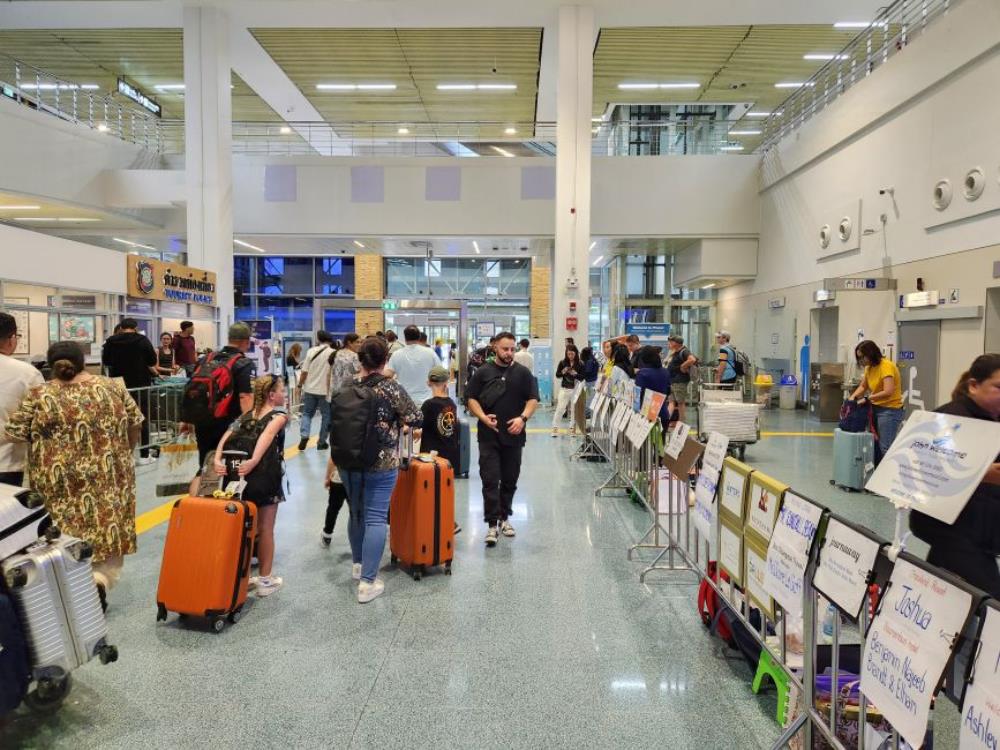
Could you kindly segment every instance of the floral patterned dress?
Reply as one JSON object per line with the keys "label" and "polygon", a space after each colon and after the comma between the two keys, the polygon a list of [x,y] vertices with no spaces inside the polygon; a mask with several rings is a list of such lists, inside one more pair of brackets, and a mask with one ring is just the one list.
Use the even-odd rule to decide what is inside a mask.
{"label": "floral patterned dress", "polygon": [[55,524],[65,533],[86,540],[94,546],[94,562],[136,552],[135,510],[136,506],[136,486],[133,459],[127,428],[141,425],[144,416],[121,382],[101,377],[94,378],[72,384],[46,383],[32,389],[6,423],[5,429],[9,438],[29,443],[27,468],[31,487],[42,495]]}

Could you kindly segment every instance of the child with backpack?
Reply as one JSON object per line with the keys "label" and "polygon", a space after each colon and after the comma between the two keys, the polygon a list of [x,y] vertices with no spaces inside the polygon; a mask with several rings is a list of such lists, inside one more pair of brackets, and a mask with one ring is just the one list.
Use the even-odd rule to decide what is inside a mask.
{"label": "child with backpack", "polygon": [[[457,473],[460,465],[460,428],[457,406],[448,393],[449,373],[443,366],[435,366],[429,371],[428,384],[432,392],[432,398],[425,400],[421,407],[423,418],[423,426],[420,432],[420,445],[422,453],[435,452],[444,459],[448,460]],[[456,520],[454,533],[458,533],[462,530]]]}
{"label": "child with backpack", "polygon": [[239,476],[246,481],[241,497],[257,505],[259,576],[250,579],[250,584],[256,591],[258,597],[266,597],[278,590],[283,584],[283,578],[272,574],[274,551],[274,526],[278,504],[284,501],[284,430],[289,419],[284,409],[285,393],[283,379],[274,375],[264,375],[253,382],[253,408],[239,417],[221,439],[215,453],[215,470],[220,475],[227,474],[223,456],[224,451],[242,451],[247,457],[240,461],[237,470]]}

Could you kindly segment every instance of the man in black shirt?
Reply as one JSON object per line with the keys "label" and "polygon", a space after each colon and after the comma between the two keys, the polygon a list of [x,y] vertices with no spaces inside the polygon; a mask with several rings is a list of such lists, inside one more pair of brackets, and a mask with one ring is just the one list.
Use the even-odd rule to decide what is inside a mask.
{"label": "man in black shirt", "polygon": [[[113,335],[107,339],[102,349],[102,362],[110,377],[121,377],[128,389],[148,388],[152,383],[154,371],[157,360],[156,351],[147,337],[137,331],[138,324],[135,319],[125,318],[120,324]],[[149,421],[150,391],[132,391],[133,398],[137,403],[145,418],[142,424],[141,437],[140,464],[149,462]]]}
{"label": "man in black shirt", "polygon": [[691,368],[697,364],[697,360],[684,344],[684,340],[680,336],[672,335],[667,338],[670,354],[668,362],[672,394],[678,406],[680,420],[685,421],[686,405],[690,396]]}
{"label": "man in black shirt", "polygon": [[495,547],[500,533],[513,538],[515,531],[509,520],[521,464],[522,451],[526,441],[525,426],[539,404],[537,381],[528,369],[514,361],[515,337],[510,332],[503,332],[494,339],[494,360],[485,364],[476,371],[469,384],[466,393],[469,411],[478,421],[479,464],[484,498],[484,518],[489,528],[485,540],[487,547]]}

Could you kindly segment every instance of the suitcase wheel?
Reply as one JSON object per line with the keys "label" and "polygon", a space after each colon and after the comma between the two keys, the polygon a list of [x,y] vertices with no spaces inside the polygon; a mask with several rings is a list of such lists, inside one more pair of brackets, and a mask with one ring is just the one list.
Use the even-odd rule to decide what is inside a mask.
{"label": "suitcase wheel", "polygon": [[449,561],[445,563],[445,575],[451,576],[452,572],[451,565],[451,561]]}
{"label": "suitcase wheel", "polygon": [[38,681],[35,688],[25,696],[25,703],[34,710],[42,712],[50,712],[59,708],[70,691],[72,683],[70,674],[66,674],[62,677],[54,679],[50,678],[45,678]]}
{"label": "suitcase wheel", "polygon": [[157,615],[156,622],[165,621],[167,618],[167,610],[163,604],[157,603]]}
{"label": "suitcase wheel", "polygon": [[227,618],[230,623],[234,625],[240,621],[242,613],[242,607],[230,613]]}
{"label": "suitcase wheel", "polygon": [[223,617],[218,617],[212,620],[211,625],[212,631],[216,633],[220,633],[225,629],[226,619]]}
{"label": "suitcase wheel", "polygon": [[118,648],[112,645],[103,645],[98,651],[98,655],[102,665],[106,665],[118,661]]}
{"label": "suitcase wheel", "polygon": [[414,581],[421,581],[423,574],[422,568],[414,568],[412,572],[412,577]]}
{"label": "suitcase wheel", "polygon": [[395,555],[391,555],[390,558],[390,564],[395,565],[397,564],[398,560],[398,559]]}

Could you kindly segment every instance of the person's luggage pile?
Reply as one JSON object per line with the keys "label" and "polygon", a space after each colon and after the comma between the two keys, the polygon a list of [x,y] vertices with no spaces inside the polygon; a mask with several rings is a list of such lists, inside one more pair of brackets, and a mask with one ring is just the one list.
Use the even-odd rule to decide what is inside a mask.
{"label": "person's luggage pile", "polygon": [[96,657],[105,665],[118,659],[117,648],[107,643],[108,629],[91,564],[92,549],[89,543],[63,534],[53,525],[40,497],[31,490],[0,484],[0,719],[23,703],[39,710],[52,710],[59,707],[71,689],[71,673]]}

